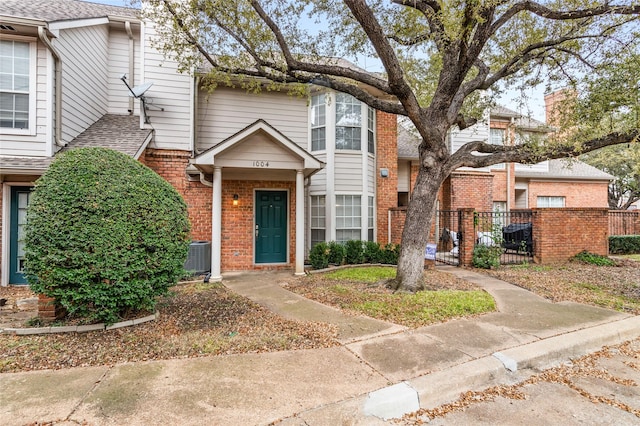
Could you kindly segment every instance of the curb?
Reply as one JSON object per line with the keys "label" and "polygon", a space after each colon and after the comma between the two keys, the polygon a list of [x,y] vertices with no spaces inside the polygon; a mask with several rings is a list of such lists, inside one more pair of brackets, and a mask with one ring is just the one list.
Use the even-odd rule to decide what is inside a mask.
{"label": "curb", "polygon": [[[415,391],[406,397],[412,399],[417,395],[420,409],[431,409],[457,400],[462,392],[471,391],[481,391],[493,386],[502,385],[510,385],[521,382],[543,370],[558,366],[573,359],[595,352],[606,346],[616,345],[640,337],[640,316],[634,316],[604,324],[586,328],[525,344],[427,374],[402,382]],[[354,424],[385,424],[383,420],[389,419],[384,406],[372,407],[371,400],[379,392],[393,389],[398,383],[387,387],[343,401],[308,410],[283,420],[283,425],[293,425],[296,420],[305,419],[306,415],[337,422],[342,418],[359,419]],[[395,418],[401,417],[408,412],[401,414],[393,412]]]}
{"label": "curb", "polygon": [[79,333],[94,331],[103,331],[110,330],[137,325],[157,319],[159,314],[156,312],[154,314],[139,318],[120,322],[109,325],[108,326],[103,323],[74,326],[63,326],[59,327],[53,326],[48,327],[26,328],[8,328],[0,329],[0,334],[25,335],[59,334],[76,332]]}

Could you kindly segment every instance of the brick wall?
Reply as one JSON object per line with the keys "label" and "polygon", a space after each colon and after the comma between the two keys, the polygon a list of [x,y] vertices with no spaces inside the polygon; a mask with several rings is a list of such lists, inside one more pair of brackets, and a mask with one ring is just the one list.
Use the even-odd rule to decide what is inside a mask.
{"label": "brick wall", "polygon": [[[222,225],[221,266],[223,272],[241,270],[290,268],[295,261],[295,182],[222,180]],[[289,259],[287,265],[269,266],[254,266],[254,189],[277,189],[289,192]],[[188,207],[188,212],[191,225],[191,240],[211,241],[212,213],[212,188],[199,182],[190,182],[185,172],[191,153],[187,151],[157,150],[149,149],[144,154],[144,162],[172,185],[183,197]],[[233,194],[238,194],[238,206],[233,206]]]}
{"label": "brick wall", "polygon": [[395,244],[400,244],[406,217],[406,207],[397,207],[389,210],[390,214],[391,222],[391,231],[390,238],[387,238],[387,230],[385,230],[385,235],[384,244],[388,241]]}
{"label": "brick wall", "polygon": [[479,211],[492,211],[493,205],[493,175],[488,173],[466,172],[455,172],[450,175],[449,184],[446,184],[444,193],[446,201],[446,193],[449,192],[451,203],[446,210],[456,210],[460,208],[473,208]]}
{"label": "brick wall", "polygon": [[585,207],[602,208],[608,207],[607,193],[608,184],[606,181],[594,182],[556,182],[534,181],[529,182],[529,189],[528,194],[530,207],[537,207],[537,196],[561,196],[565,197],[565,208],[581,208]]}
{"label": "brick wall", "polygon": [[212,188],[202,184],[198,181],[189,182],[185,171],[190,157],[190,151],[146,149],[143,162],[171,184],[183,197],[188,207],[188,213],[191,226],[191,239],[211,241]]}
{"label": "brick wall", "polygon": [[[276,269],[291,268],[295,261],[295,240],[296,236],[295,227],[295,182],[255,181],[243,181],[223,180],[222,189],[222,236],[221,259],[222,272],[227,271],[262,269]],[[275,189],[289,192],[289,264],[276,266],[270,265],[254,265],[254,189]],[[238,194],[238,206],[233,206],[233,194]]]}
{"label": "brick wall", "polygon": [[[398,203],[397,188],[398,175],[397,142],[397,119],[395,115],[377,111],[376,114],[376,127],[377,143],[376,150],[376,171],[377,186],[376,190],[377,208],[377,242],[384,244],[388,243],[388,211],[397,207]],[[387,168],[389,173],[387,178],[380,177],[380,169]]]}
{"label": "brick wall", "polygon": [[608,255],[608,233],[609,221],[607,208],[549,208],[547,209],[533,209],[533,224],[534,262],[543,264],[564,262],[583,250],[602,255]]}

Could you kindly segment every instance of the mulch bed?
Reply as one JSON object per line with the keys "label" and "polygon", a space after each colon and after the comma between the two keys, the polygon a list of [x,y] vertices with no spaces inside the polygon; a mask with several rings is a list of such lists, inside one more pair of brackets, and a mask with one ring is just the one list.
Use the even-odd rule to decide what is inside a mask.
{"label": "mulch bed", "polygon": [[0,335],[0,372],[8,372],[104,365],[133,361],[138,361],[206,356],[224,354],[250,353],[330,347],[338,345],[335,339],[337,332],[336,327],[321,323],[305,323],[287,320],[217,284],[192,283],[173,287],[174,294],[161,300],[157,306],[159,315],[157,320],[135,326],[106,331],[26,336]]}

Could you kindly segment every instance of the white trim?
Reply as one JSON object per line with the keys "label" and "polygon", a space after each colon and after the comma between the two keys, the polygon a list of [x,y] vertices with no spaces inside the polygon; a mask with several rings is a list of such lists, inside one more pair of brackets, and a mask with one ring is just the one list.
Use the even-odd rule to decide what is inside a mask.
{"label": "white trim", "polygon": [[[299,157],[302,161],[305,169],[314,171],[323,167],[322,162],[318,160],[311,154],[289,139],[278,131],[264,120],[260,119],[247,127],[194,158],[193,164],[204,165],[208,165],[215,164],[215,157],[229,149],[238,143],[243,141],[249,136],[259,131],[263,131],[295,156]],[[295,166],[293,170],[298,169]]]}
{"label": "white trim", "polygon": [[326,241],[336,241],[336,232],[335,225],[336,221],[335,202],[335,144],[335,92],[327,92],[325,99],[327,103],[326,116],[326,158],[325,207],[326,211],[325,220],[325,237]]}
{"label": "white trim", "polygon": [[9,286],[10,261],[10,242],[11,224],[10,220],[11,204],[11,187],[17,186],[30,187],[34,186],[34,182],[4,182],[2,185],[2,229],[6,230],[2,232],[2,253],[1,266],[0,286]]}
{"label": "white trim", "polygon": [[[37,100],[37,43],[35,38],[31,37],[9,36],[11,37],[3,37],[3,40],[8,41],[16,41],[30,44],[29,45],[29,88],[28,92],[29,106],[29,110],[28,115],[29,125],[27,129],[4,128],[5,127],[0,128],[0,135],[12,135],[35,136],[37,127],[37,107],[36,109]],[[15,91],[7,92],[8,93],[16,93]]]}
{"label": "white trim", "polygon": [[222,234],[221,230],[222,224],[222,208],[221,204],[222,196],[222,171],[221,167],[214,167],[213,173],[212,192],[212,208],[211,212],[212,216],[212,225],[211,276],[210,280],[214,282],[220,281],[222,280],[221,269],[221,252]]}
{"label": "white trim", "polygon": [[296,238],[295,263],[295,275],[304,275],[304,238],[305,231],[304,216],[305,207],[304,186],[304,171],[300,169],[296,171],[296,204],[295,208],[296,226]]}
{"label": "white trim", "polygon": [[83,27],[94,26],[98,25],[109,24],[109,19],[105,17],[99,18],[92,18],[73,20],[68,20],[49,23],[48,28],[51,32],[66,29],[70,29]]}
{"label": "white trim", "polygon": [[368,241],[368,159],[368,135],[369,107],[367,104],[361,102],[361,112],[362,116],[361,131],[361,157],[362,169],[361,183],[362,187],[361,212],[361,241]]}

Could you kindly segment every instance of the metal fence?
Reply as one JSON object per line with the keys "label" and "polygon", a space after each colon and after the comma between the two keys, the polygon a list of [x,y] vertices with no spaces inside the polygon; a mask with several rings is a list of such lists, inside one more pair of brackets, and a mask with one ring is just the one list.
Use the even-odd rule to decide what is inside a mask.
{"label": "metal fence", "polygon": [[476,212],[474,215],[475,246],[480,245],[499,248],[500,252],[500,264],[516,264],[533,262],[533,248],[534,244],[533,237],[532,212],[528,211],[497,212]]}
{"label": "metal fence", "polygon": [[437,210],[433,228],[432,229],[433,235],[437,237],[436,262],[451,265],[459,265],[459,245],[462,239],[460,231],[461,211],[445,210]]}
{"label": "metal fence", "polygon": [[634,211],[609,211],[609,235],[640,235],[640,229],[637,218],[640,212]]}

